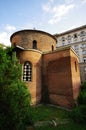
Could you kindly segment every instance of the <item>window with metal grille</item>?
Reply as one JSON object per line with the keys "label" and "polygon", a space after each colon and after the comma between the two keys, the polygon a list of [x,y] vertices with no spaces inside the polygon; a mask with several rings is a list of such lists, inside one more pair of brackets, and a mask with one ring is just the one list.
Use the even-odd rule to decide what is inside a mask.
{"label": "window with metal grille", "polygon": [[23,73],[23,81],[31,81],[32,79],[32,64],[28,61],[27,60],[24,64]]}

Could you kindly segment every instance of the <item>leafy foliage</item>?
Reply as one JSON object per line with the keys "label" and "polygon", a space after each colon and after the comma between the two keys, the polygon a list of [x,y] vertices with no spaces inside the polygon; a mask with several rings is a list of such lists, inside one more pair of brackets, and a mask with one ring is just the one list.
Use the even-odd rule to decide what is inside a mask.
{"label": "leafy foliage", "polygon": [[6,46],[4,44],[0,43],[0,48],[4,48],[5,50]]}
{"label": "leafy foliage", "polygon": [[78,99],[78,103],[81,104],[86,104],[86,82],[84,82],[81,87],[81,91],[79,96]]}
{"label": "leafy foliage", "polygon": [[21,67],[16,58],[14,53],[14,56],[13,56],[12,52],[12,48],[8,48],[5,50],[4,50],[0,48],[0,130],[27,130],[28,126],[32,124],[31,108],[30,105],[30,95],[24,83],[20,81],[21,75]]}
{"label": "leafy foliage", "polygon": [[85,124],[86,122],[86,105],[81,105],[72,110],[71,114],[70,112],[70,117],[72,118],[74,122],[81,123]]}
{"label": "leafy foliage", "polygon": [[84,123],[85,125],[86,121],[86,82],[84,82],[81,87],[81,91],[79,96],[78,99],[78,106],[72,110],[71,114],[70,112],[70,117],[76,122],[80,123]]}

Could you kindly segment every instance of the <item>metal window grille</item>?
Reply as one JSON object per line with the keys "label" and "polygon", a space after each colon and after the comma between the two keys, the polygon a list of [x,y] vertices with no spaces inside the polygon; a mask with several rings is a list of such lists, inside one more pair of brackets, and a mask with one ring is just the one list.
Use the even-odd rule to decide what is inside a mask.
{"label": "metal window grille", "polygon": [[32,67],[31,63],[27,61],[28,62],[25,62],[23,70],[23,81],[31,81],[32,79]]}

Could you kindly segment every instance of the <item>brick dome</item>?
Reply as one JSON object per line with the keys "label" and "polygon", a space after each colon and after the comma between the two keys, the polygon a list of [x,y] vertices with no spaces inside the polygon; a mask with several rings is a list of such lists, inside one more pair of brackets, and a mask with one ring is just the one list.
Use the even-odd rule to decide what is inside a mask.
{"label": "brick dome", "polygon": [[24,48],[25,49],[36,49],[43,52],[54,50],[56,49],[56,42],[57,42],[56,38],[52,35],[46,32],[38,30],[20,30],[22,31],[18,31],[12,34],[10,38],[10,40],[12,44],[13,47],[15,44],[20,46]]}

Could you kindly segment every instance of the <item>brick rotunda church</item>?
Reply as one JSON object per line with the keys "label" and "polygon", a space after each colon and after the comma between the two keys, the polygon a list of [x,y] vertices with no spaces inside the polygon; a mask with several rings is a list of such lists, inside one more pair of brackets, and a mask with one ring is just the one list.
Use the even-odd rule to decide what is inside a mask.
{"label": "brick rotunda church", "polygon": [[42,101],[46,101],[49,103],[54,104],[65,107],[70,108],[72,108],[75,104],[76,101],[79,94],[80,86],[80,74],[79,69],[78,58],[75,52],[71,47],[67,47],[63,48],[63,47],[56,49],[56,42],[57,42],[56,38],[52,35],[46,32],[38,30],[21,30],[12,34],[10,39],[12,44],[12,46],[16,48],[16,54],[19,60],[19,61],[22,65],[22,79],[25,83],[26,82],[28,88],[31,94],[31,103],[33,104],[37,104],[41,102]]}

